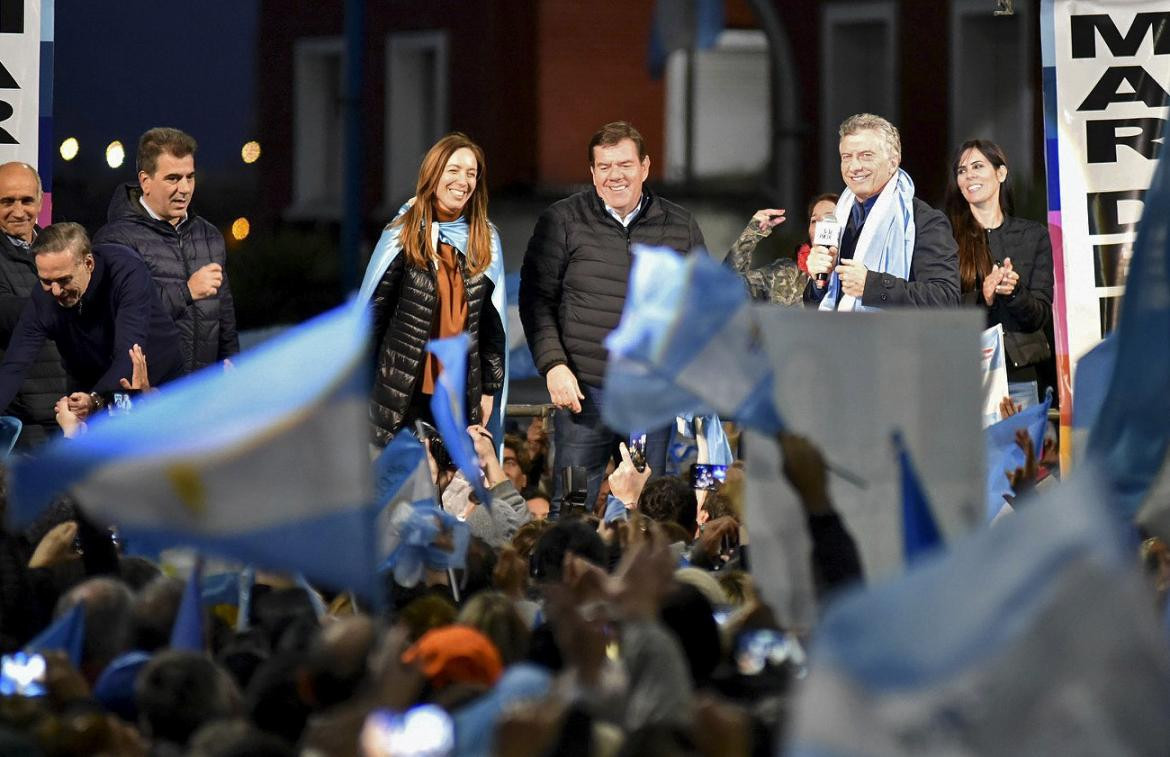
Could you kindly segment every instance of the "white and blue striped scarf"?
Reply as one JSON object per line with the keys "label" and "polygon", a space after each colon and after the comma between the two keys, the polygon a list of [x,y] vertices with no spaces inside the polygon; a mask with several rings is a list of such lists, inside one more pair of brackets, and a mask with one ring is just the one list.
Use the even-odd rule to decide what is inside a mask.
{"label": "white and blue striped scarf", "polygon": [[[858,238],[853,259],[870,270],[888,274],[904,279],[909,277],[915,240],[914,206],[914,183],[908,174],[900,168],[883,189],[870,212]],[[880,309],[862,305],[857,298],[841,293],[839,275],[834,272],[829,279],[827,293],[819,306],[819,310],[861,311],[875,311]],[[836,214],[838,218],[848,218],[857,199],[850,190],[844,189],[838,200]]]}

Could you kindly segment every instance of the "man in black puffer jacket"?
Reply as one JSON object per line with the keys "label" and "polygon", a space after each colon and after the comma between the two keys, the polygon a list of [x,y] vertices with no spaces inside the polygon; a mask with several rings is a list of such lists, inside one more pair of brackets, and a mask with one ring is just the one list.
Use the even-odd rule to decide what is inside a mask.
{"label": "man in black puffer jacket", "polygon": [[141,135],[137,156],[139,182],[117,187],[108,210],[108,223],[97,232],[92,244],[116,243],[135,249],[148,265],[163,303],[179,330],[185,370],[191,372],[226,359],[239,352],[233,301],[225,270],[226,254],[223,237],[214,225],[187,212],[195,189],[195,139],[178,129],[154,128]]}
{"label": "man in black puffer jacket", "polygon": [[[41,230],[35,223],[41,209],[43,195],[39,176],[32,166],[13,161],[0,167],[0,292],[0,358],[8,347],[21,313],[33,289],[39,287],[31,245]],[[58,432],[54,410],[57,399],[70,393],[70,385],[55,344],[46,342],[27,373],[18,395],[9,408],[9,413],[21,420],[24,428],[16,444],[25,449],[35,446]]]}
{"label": "man in black puffer jacket", "polygon": [[[701,232],[690,212],[643,189],[650,163],[641,135],[626,121],[604,125],[591,139],[589,147],[590,170],[594,187],[556,202],[541,215],[528,246],[521,274],[519,301],[520,314],[537,369],[545,376],[551,401],[564,411],[555,419],[554,510],[560,506],[561,471],[574,465],[588,470],[587,502],[594,502],[617,438],[601,421],[602,388],[607,357],[604,339],[619,323],[627,291],[633,244],[664,246],[686,253],[705,244]],[[670,429],[648,430],[645,459],[655,475],[661,473],[665,464]]]}

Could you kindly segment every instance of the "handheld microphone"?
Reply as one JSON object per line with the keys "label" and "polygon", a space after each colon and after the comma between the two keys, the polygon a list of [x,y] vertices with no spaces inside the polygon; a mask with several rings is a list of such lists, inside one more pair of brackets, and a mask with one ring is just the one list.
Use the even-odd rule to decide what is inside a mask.
{"label": "handheld microphone", "polygon": [[[842,231],[841,226],[833,214],[824,215],[821,220],[817,221],[812,242],[813,246],[838,247]],[[827,273],[817,273],[815,279],[819,284],[827,281],[828,277]]]}

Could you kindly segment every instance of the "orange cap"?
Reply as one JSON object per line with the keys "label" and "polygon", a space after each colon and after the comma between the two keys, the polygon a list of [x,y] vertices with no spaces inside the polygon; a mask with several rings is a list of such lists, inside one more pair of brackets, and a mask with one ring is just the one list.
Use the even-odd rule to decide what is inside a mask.
{"label": "orange cap", "polygon": [[417,662],[433,687],[442,688],[453,683],[482,684],[489,687],[495,684],[502,672],[503,664],[497,648],[486,636],[471,627],[459,625],[450,625],[426,632],[414,645],[403,652],[402,661],[408,664]]}

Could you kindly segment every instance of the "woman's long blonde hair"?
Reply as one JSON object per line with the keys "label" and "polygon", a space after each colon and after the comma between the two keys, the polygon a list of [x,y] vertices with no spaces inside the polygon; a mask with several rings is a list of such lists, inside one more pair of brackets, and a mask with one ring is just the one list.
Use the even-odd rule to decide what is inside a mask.
{"label": "woman's long blonde hair", "polygon": [[[430,148],[421,164],[416,188],[415,201],[391,226],[402,228],[401,243],[404,254],[411,263],[426,269],[436,253],[432,247],[430,228],[434,218],[434,199],[447,162],[456,151],[463,148],[471,150],[477,162],[476,186],[462,212],[469,224],[468,244],[465,253],[468,275],[477,275],[488,267],[491,257],[491,232],[487,214],[488,198],[486,186],[486,168],[483,150],[464,133],[454,132],[443,137]],[[421,233],[412,233],[416,228]]]}

